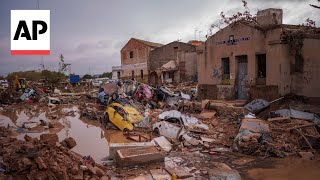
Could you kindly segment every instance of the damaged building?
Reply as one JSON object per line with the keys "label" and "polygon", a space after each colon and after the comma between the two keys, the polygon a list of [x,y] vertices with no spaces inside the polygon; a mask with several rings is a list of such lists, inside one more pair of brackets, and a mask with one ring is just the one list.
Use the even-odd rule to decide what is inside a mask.
{"label": "damaged building", "polygon": [[320,98],[320,85],[318,82],[320,75],[320,67],[319,54],[318,50],[320,46],[320,28],[297,25],[287,25],[282,23],[282,18],[283,14],[282,9],[267,9],[257,12],[257,23],[242,21],[235,22],[220,30],[206,40],[204,44],[200,45],[197,49],[198,69],[198,95],[200,99],[220,99],[224,100],[235,99],[244,99],[262,97],[268,99],[272,99],[282,95],[292,93],[303,96]]}
{"label": "damaged building", "polygon": [[121,66],[113,66],[112,69],[112,78],[115,79],[130,79],[134,78],[138,80],[146,81],[147,79],[148,74],[147,65],[147,60],[149,56],[150,51],[158,47],[162,47],[162,44],[147,41],[134,38],[131,38],[121,50]]}
{"label": "damaged building", "polygon": [[197,61],[196,46],[192,45],[192,44],[175,41],[163,46],[156,49],[150,52],[150,57],[148,60],[149,83],[154,84],[161,84],[166,82],[170,83],[172,82],[197,81]]}

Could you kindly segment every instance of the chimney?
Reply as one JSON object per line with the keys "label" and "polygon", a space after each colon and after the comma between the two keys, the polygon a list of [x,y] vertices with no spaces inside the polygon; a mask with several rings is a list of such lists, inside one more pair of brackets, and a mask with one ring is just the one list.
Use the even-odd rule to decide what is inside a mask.
{"label": "chimney", "polygon": [[273,25],[282,24],[283,13],[282,9],[269,8],[269,9],[262,10],[257,12],[257,21],[260,25],[264,26],[269,25]]}

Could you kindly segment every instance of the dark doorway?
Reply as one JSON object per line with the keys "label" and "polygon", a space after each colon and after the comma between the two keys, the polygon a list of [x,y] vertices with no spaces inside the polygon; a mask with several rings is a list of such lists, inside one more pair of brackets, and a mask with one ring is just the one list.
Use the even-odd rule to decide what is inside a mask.
{"label": "dark doorway", "polygon": [[132,79],[136,78],[135,77],[133,69],[132,72]]}
{"label": "dark doorway", "polygon": [[247,78],[248,70],[248,64],[247,55],[242,55],[244,56],[236,56],[237,66],[237,95],[238,99],[247,99],[248,97],[247,88],[248,82]]}
{"label": "dark doorway", "polygon": [[141,79],[145,78],[143,76],[143,70],[141,70]]}
{"label": "dark doorway", "polygon": [[174,82],[174,72],[169,72],[169,78],[173,80],[171,81]]}
{"label": "dark doorway", "polygon": [[119,70],[117,73],[117,78],[120,79],[120,76],[121,74]]}
{"label": "dark doorway", "polygon": [[259,85],[265,85],[266,83],[266,54],[258,54],[257,56],[256,54],[257,66],[257,79],[256,84]]}

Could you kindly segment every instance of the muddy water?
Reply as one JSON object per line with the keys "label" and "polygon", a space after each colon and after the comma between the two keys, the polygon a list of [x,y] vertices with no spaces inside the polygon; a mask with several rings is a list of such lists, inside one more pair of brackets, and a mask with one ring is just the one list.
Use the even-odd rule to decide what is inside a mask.
{"label": "muddy water", "polygon": [[320,160],[305,160],[295,157],[288,157],[288,158],[276,160],[272,163],[274,167],[270,168],[254,168],[247,171],[247,175],[248,175],[247,179],[268,180],[319,180],[320,178]]}
{"label": "muddy water", "polygon": [[[65,127],[58,129],[43,129],[38,132],[23,132],[18,134],[17,137],[19,139],[24,140],[25,133],[32,137],[40,137],[41,134],[46,133],[56,133],[58,136],[60,141],[67,137],[71,137],[76,140],[77,144],[72,150],[82,155],[91,155],[97,163],[101,163],[102,159],[108,156],[109,150],[108,143],[117,143],[132,142],[124,137],[122,132],[117,130],[108,130],[100,128],[99,123],[89,120],[84,119],[80,119],[79,113],[74,113],[75,116],[68,116],[64,118],[57,120],[51,120],[46,117],[49,112],[46,111],[42,112],[37,112],[36,114],[28,113],[21,111],[11,112],[12,111],[0,112],[0,126],[10,126],[16,128],[21,126],[24,122],[40,122],[41,119],[50,122],[58,121]],[[78,111],[78,107],[74,107],[70,108],[66,108],[62,109],[62,113],[67,113],[71,111]]]}

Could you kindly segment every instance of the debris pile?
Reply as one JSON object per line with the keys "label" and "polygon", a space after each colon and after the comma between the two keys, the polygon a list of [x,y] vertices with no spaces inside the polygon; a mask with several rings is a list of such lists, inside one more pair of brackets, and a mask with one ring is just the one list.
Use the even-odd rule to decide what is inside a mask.
{"label": "debris pile", "polygon": [[99,179],[106,175],[105,171],[100,167],[89,164],[85,162],[82,156],[70,150],[70,148],[74,147],[76,143],[73,138],[69,137],[60,143],[58,141],[58,136],[55,134],[42,134],[39,139],[31,137],[27,135],[25,137],[25,141],[18,140],[12,136],[12,132],[6,128],[0,126],[0,159],[0,179],[74,179],[88,179],[92,178]]}

